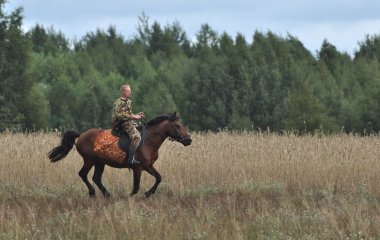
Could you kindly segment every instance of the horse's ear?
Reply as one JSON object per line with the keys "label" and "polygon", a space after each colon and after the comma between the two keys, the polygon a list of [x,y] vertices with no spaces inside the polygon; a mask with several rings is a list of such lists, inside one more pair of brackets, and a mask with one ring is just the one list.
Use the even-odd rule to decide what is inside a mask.
{"label": "horse's ear", "polygon": [[173,115],[173,117],[176,117],[176,112],[174,112]]}

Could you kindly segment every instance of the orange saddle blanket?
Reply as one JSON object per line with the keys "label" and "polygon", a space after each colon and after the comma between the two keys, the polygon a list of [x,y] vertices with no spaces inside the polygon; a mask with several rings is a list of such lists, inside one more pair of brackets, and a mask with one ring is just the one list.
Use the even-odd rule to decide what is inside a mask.
{"label": "orange saddle blanket", "polygon": [[94,151],[101,158],[113,160],[117,162],[122,162],[126,157],[126,153],[119,148],[118,146],[118,142],[119,138],[111,134],[111,129],[109,129],[101,132],[95,140]]}

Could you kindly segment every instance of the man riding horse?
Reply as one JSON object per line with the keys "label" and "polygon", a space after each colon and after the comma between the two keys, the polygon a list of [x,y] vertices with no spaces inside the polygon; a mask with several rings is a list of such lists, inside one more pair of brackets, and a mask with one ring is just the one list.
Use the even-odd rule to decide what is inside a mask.
{"label": "man riding horse", "polygon": [[121,97],[116,100],[113,105],[112,116],[112,128],[115,130],[121,130],[125,132],[130,137],[131,143],[129,148],[128,162],[132,164],[139,164],[140,162],[134,158],[135,153],[140,142],[141,138],[139,131],[136,129],[134,120],[140,120],[144,115],[143,111],[136,114],[132,114],[132,102],[130,99],[132,93],[130,85],[122,85],[120,89]]}
{"label": "man riding horse", "polygon": [[[129,151],[129,155],[128,160],[125,153],[118,145],[118,138],[112,134],[110,129],[103,130],[98,128],[91,128],[84,132],[80,133],[73,130],[69,130],[64,133],[61,140],[61,144],[49,151],[48,156],[51,162],[56,162],[66,157],[75,145],[78,152],[82,157],[83,161],[83,165],[79,173],[79,175],[88,188],[90,197],[95,196],[95,189],[88,180],[88,173],[95,166],[94,174],[92,179],[101,191],[105,197],[110,197],[109,193],[102,183],[102,177],[105,165],[117,168],[129,168],[133,170],[133,188],[130,195],[136,194],[139,190],[142,170],[146,171],[151,175],[155,177],[155,183],[149,190],[145,192],[145,196],[148,197],[155,193],[161,181],[161,176],[153,165],[158,158],[159,150],[163,143],[167,138],[180,143],[185,146],[189,146],[192,142],[191,136],[186,128],[181,124],[180,119],[176,114],[176,112],[156,117],[145,124],[144,131],[144,140],[138,150],[139,143],[142,139],[134,124],[134,120],[138,120],[144,116],[144,113],[133,114],[130,100],[131,92],[131,87],[124,84],[121,88],[121,97],[115,101],[112,115],[113,127],[121,129],[130,136],[132,144]],[[138,160],[134,160],[134,154]]]}

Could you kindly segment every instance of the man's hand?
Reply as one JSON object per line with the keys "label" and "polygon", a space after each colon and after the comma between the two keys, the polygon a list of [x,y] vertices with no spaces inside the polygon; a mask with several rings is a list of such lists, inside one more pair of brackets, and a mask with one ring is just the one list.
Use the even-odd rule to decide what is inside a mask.
{"label": "man's hand", "polygon": [[133,117],[135,120],[139,120],[140,119],[143,117],[144,117],[144,113],[142,112],[136,114],[134,114]]}

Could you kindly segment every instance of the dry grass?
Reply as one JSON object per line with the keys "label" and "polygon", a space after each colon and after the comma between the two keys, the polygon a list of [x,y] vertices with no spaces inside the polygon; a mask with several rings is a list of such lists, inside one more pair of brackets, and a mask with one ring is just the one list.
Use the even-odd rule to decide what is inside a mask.
{"label": "dry grass", "polygon": [[193,144],[188,147],[167,141],[163,145],[156,167],[164,178],[156,194],[146,200],[142,193],[151,187],[154,181],[147,173],[143,174],[140,193],[133,197],[127,196],[132,188],[132,173],[125,169],[116,169],[107,167],[102,179],[112,196],[109,200],[103,198],[98,190],[95,200],[87,197],[87,189],[77,174],[83,163],[75,149],[63,160],[52,165],[45,154],[59,142],[57,134],[16,134],[6,133],[0,135],[0,220],[0,239],[380,239],[380,140],[379,136],[363,137],[348,135],[318,136],[303,136],[250,133],[223,133],[193,134]]}

